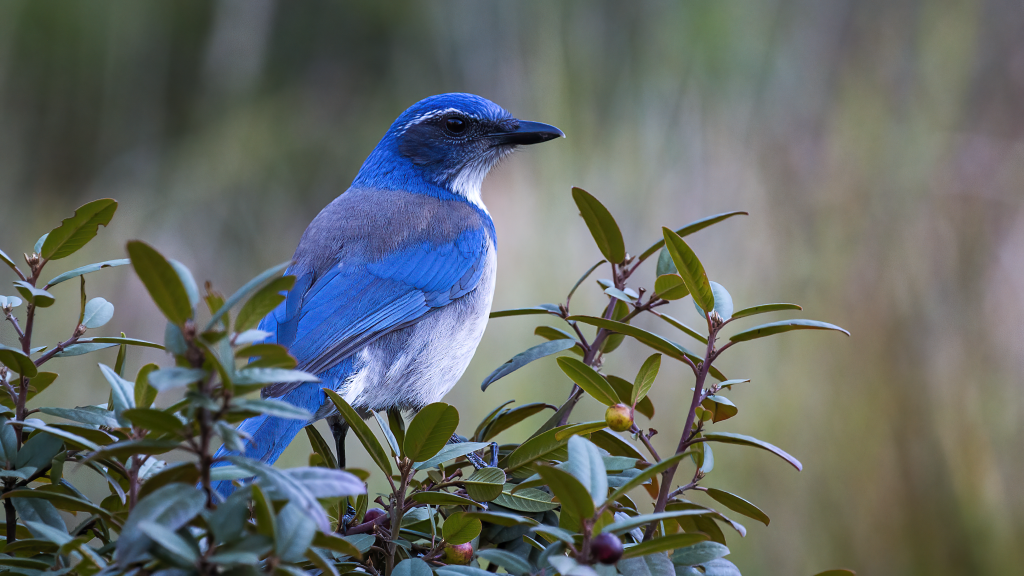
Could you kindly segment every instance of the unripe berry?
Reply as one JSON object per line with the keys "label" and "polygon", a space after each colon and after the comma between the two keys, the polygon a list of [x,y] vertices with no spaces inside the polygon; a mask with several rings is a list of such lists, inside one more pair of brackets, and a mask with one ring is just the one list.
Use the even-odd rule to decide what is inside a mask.
{"label": "unripe berry", "polygon": [[468,542],[457,545],[446,544],[444,555],[444,562],[447,564],[464,565],[468,565],[472,559],[473,555],[473,548],[472,543]]}
{"label": "unripe berry", "polygon": [[622,557],[623,551],[623,546],[618,537],[613,534],[605,532],[598,535],[591,540],[591,550],[594,557],[598,562],[608,565],[614,564]]}
{"label": "unripe berry", "polygon": [[631,407],[620,403],[607,408],[605,415],[605,419],[608,427],[617,432],[623,432],[629,430],[633,424],[633,411]]}

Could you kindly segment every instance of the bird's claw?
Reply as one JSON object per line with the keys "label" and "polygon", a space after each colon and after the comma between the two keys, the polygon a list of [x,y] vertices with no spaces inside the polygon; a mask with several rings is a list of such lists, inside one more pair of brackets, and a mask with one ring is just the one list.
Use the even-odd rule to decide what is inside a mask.
{"label": "bird's claw", "polygon": [[[480,457],[474,453],[467,454],[466,457],[477,470],[484,468],[495,468],[498,464],[499,449],[497,443],[491,442],[489,447],[490,449],[490,462],[486,462]],[[468,442],[467,438],[454,434],[449,441],[450,444],[454,444]]]}

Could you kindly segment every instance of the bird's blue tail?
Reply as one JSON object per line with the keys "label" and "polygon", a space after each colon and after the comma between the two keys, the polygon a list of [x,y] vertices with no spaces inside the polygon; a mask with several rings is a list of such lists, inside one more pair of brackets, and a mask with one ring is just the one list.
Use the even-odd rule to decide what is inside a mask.
{"label": "bird's blue tail", "polygon": [[[245,419],[238,427],[238,431],[250,438],[245,441],[245,456],[271,465],[276,461],[298,433],[311,422],[300,419],[290,419],[263,415]],[[282,400],[307,409],[312,413],[316,413],[322,403],[325,396],[316,383],[300,385],[282,398]],[[214,489],[225,497],[231,494],[235,488],[231,480],[213,482]],[[230,450],[223,446],[216,452],[216,457],[239,455],[236,451]]]}

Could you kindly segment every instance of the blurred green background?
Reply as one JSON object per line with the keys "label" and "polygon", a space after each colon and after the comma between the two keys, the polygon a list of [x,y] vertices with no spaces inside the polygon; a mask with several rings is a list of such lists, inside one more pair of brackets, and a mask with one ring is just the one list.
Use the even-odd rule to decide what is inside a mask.
{"label": "blurred green background", "polygon": [[[1024,10],[1017,1],[479,2],[406,2],[126,1],[109,2],[4,1],[0,10],[0,246],[11,255],[29,251],[34,241],[87,199],[114,197],[122,204],[110,230],[51,272],[122,255],[125,239],[143,238],[228,293],[264,268],[289,258],[306,223],[347,185],[391,121],[410,104],[435,92],[466,91],[489,97],[520,117],[557,124],[569,138],[522,151],[487,179],[484,194],[500,235],[496,309],[556,301],[598,255],[568,195],[575,184],[597,194],[616,215],[634,253],[659,237],[661,225],[679,225],[712,213],[743,208],[751,213],[700,233],[691,242],[713,278],[729,288],[738,307],[776,301],[803,303],[803,316],[838,323],[854,334],[797,333],[743,345],[724,357],[723,370],[755,381],[732,394],[741,416],[720,427],[775,442],[804,461],[802,474],[764,452],[722,446],[708,484],[745,495],[773,517],[769,528],[750,522],[746,539],[730,536],[731,558],[748,575],[806,574],[841,565],[872,575],[1012,574],[1024,564],[1024,393]],[[551,362],[535,364],[481,392],[478,383],[498,364],[536,341],[530,317],[493,320],[470,370],[446,400],[461,408],[464,435],[487,410],[504,400],[562,402],[570,387]],[[105,332],[161,340],[163,324],[132,273],[124,268],[88,276],[89,292],[113,301],[118,310]],[[67,376],[39,399],[59,406],[101,402],[107,393],[94,362],[114,362],[110,351],[63,361],[55,367]],[[667,451],[676,442],[691,383],[678,365],[669,367],[655,385],[657,445]],[[53,290],[65,301],[43,312],[39,344],[65,339],[72,328],[78,291],[70,282]],[[647,354],[629,342],[607,370],[631,376]],[[573,309],[594,311],[602,299],[592,283]],[[284,464],[300,464],[308,452],[303,438],[285,455]],[[687,299],[668,312],[692,324],[699,321]],[[598,417],[601,408],[588,398],[573,417]],[[128,369],[166,357],[134,351]],[[531,428],[525,423],[505,434],[504,441],[521,441]],[[10,345],[15,336],[5,324],[0,339]],[[654,269],[639,276],[650,287]]]}

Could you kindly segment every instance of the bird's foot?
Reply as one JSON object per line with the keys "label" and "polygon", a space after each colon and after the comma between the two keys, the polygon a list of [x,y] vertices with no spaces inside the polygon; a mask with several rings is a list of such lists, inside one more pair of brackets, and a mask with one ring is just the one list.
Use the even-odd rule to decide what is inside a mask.
{"label": "bird's foot", "polygon": [[[498,461],[498,445],[494,442],[490,442],[490,463],[486,462],[475,453],[470,453],[466,455],[467,458],[476,470],[484,468],[492,468],[497,467]],[[455,434],[454,433],[448,443],[453,444],[468,442],[467,438]]]}

